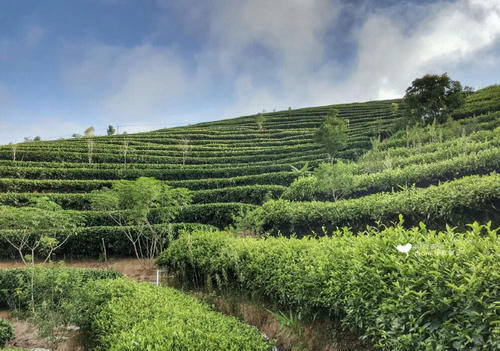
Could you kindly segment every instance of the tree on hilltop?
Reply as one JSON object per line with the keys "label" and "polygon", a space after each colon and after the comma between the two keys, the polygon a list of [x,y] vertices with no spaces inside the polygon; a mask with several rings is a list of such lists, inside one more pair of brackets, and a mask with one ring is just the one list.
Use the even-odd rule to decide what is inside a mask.
{"label": "tree on hilltop", "polygon": [[107,135],[110,136],[115,134],[116,133],[116,129],[111,125],[109,125],[107,129]]}
{"label": "tree on hilltop", "polygon": [[459,81],[451,80],[447,73],[441,75],[433,74],[427,74],[420,78],[415,79],[410,87],[407,88],[403,101],[408,106],[407,114],[410,120],[416,122],[422,122],[426,124],[432,123],[434,119],[439,123],[444,122],[453,110],[461,106],[465,101],[465,97],[469,92],[470,88],[464,89]]}

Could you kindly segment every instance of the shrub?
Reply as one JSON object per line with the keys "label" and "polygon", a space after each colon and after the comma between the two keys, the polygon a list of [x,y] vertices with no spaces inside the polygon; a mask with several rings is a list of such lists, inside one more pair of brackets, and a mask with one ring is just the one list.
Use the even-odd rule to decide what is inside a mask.
{"label": "shrub", "polygon": [[[496,350],[500,344],[500,332],[498,324],[498,297],[500,293],[500,243],[497,230],[474,223],[465,233],[457,233],[452,228],[439,232],[429,230],[422,224],[411,229],[405,229],[400,225],[379,231],[372,229],[357,236],[347,229],[334,232],[331,237],[313,238],[238,238],[223,232],[215,233],[200,232],[183,236],[173,244],[157,259],[157,263],[167,268],[186,284],[197,282],[222,289],[235,289],[254,297],[259,297],[311,318],[320,315],[327,315],[342,322],[345,327],[357,332],[383,350],[409,351],[430,350]],[[408,253],[398,252],[398,247],[411,243]]]}
{"label": "shrub", "polygon": [[248,213],[248,229],[275,234],[281,233],[287,235],[294,233],[301,235],[312,232],[323,233],[323,228],[334,231],[337,227],[350,226],[360,231],[368,225],[374,225],[378,222],[389,224],[397,220],[400,213],[412,224],[425,220],[431,227],[444,227],[446,223],[461,225],[476,220],[486,221],[492,220],[496,225],[500,225],[500,218],[497,208],[500,198],[500,175],[493,173],[487,176],[470,176],[426,188],[409,188],[405,190],[393,193],[380,193],[353,199],[342,200],[335,202],[295,202],[284,200],[272,200],[267,202]]}
{"label": "shrub", "polygon": [[138,283],[122,279],[91,282],[75,292],[71,303],[76,309],[77,323],[84,330],[90,333],[101,349],[112,350],[215,350],[264,350],[268,351],[272,348],[257,329],[241,323],[235,318],[215,312],[194,298],[173,289],[153,286],[148,283]]}
{"label": "shrub", "polygon": [[0,319],[0,347],[4,347],[6,343],[13,339],[14,335],[14,330],[12,325],[9,321],[2,319]]}

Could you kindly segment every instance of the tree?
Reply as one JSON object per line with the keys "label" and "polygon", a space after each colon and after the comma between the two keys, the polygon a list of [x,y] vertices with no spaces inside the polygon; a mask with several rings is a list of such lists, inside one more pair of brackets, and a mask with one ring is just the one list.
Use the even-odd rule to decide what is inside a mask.
{"label": "tree", "polygon": [[190,140],[186,138],[182,138],[179,142],[179,146],[182,151],[182,161],[184,166],[185,164],[186,158],[188,153],[192,148],[192,146],[190,144]]}
{"label": "tree", "polygon": [[111,125],[109,125],[107,129],[107,135],[110,136],[115,134],[116,133],[116,129]]}
{"label": "tree", "polygon": [[38,142],[36,141],[41,141],[41,137],[39,136],[35,136],[33,140],[33,141]]}
{"label": "tree", "polygon": [[347,145],[348,137],[348,121],[340,118],[338,110],[331,110],[328,114],[316,133],[315,136],[316,141],[324,146],[328,154],[332,163],[334,157]]}
{"label": "tree", "polygon": [[88,149],[88,159],[90,165],[92,162],[92,158],[94,147],[94,142],[93,138],[95,129],[91,126],[84,131],[84,135],[87,141]]}
{"label": "tree", "polygon": [[259,113],[256,118],[256,122],[258,127],[258,130],[261,131],[263,130],[263,123],[264,123],[266,119],[262,113]]}
{"label": "tree", "polygon": [[[28,206],[22,207],[0,206],[0,229],[8,232],[2,232],[3,239],[9,243],[19,254],[23,262],[34,264],[36,254],[43,254],[45,258],[43,260],[44,263],[48,261],[55,250],[64,245],[69,238],[77,232],[75,230],[78,223],[78,219],[62,209],[59,205],[51,201],[45,197],[33,198]],[[56,236],[55,232],[59,230],[59,240]]]}
{"label": "tree", "polygon": [[17,144],[13,144],[11,145],[12,151],[12,160],[15,161],[16,161],[17,149],[18,145]]}
{"label": "tree", "polygon": [[121,148],[121,151],[123,155],[124,159],[124,163],[126,166],[127,162],[127,156],[129,145],[129,140],[125,137],[124,136]]}
{"label": "tree", "polygon": [[333,200],[336,201],[351,193],[354,185],[352,166],[339,160],[334,164],[323,163],[314,171],[317,181],[318,190],[322,192],[329,192],[332,196]]}
{"label": "tree", "polygon": [[47,197],[33,198],[29,206],[19,208],[7,206],[0,206],[0,229],[1,237],[13,247],[17,250],[24,264],[30,266],[31,277],[31,305],[33,313],[35,313],[34,289],[35,273],[35,257],[38,253],[44,255],[43,263],[46,263],[51,257],[53,252],[65,244],[69,238],[76,234],[76,228],[79,220],[63,209],[59,205],[51,201]]}
{"label": "tree", "polygon": [[81,134],[75,133],[71,135],[73,136],[71,137],[76,138],[80,138],[83,136]]}
{"label": "tree", "polygon": [[91,193],[91,202],[93,210],[104,211],[121,228],[125,236],[132,244],[137,259],[153,258],[163,249],[165,237],[165,226],[152,226],[151,221],[152,215],[157,222],[164,224],[169,223],[175,218],[183,206],[191,202],[191,195],[188,189],[181,188],[173,188],[153,178],[141,177],[134,181],[123,180],[115,182],[111,189],[98,190]]}
{"label": "tree", "polygon": [[461,83],[458,81],[451,80],[447,73],[440,75],[434,75],[428,74],[413,81],[411,86],[407,88],[403,100],[406,104],[408,108],[407,113],[410,120],[416,122],[420,121],[426,124],[432,123],[434,119],[439,123],[443,122],[450,113],[450,112],[459,107],[464,103],[467,92],[464,93]]}

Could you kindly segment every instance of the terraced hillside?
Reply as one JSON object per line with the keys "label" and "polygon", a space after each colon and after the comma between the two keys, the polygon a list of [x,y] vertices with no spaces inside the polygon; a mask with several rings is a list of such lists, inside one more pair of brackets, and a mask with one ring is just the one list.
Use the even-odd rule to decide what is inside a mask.
{"label": "terraced hillside", "polygon": [[[0,146],[0,204],[19,206],[28,203],[34,196],[45,196],[84,218],[81,234],[66,244],[65,254],[94,255],[101,251],[101,239],[105,238],[111,254],[130,254],[130,248],[120,231],[106,215],[90,209],[89,192],[111,186],[116,179],[134,179],[143,176],[159,179],[174,187],[184,187],[193,191],[193,203],[184,207],[177,217],[174,230],[199,228],[200,224],[223,228],[234,223],[235,216],[252,210],[261,211],[253,228],[284,232],[317,230],[324,226],[331,228],[342,225],[363,226],[377,220],[393,221],[402,212],[416,221],[425,218],[441,223],[451,220],[455,213],[468,210],[458,202],[444,211],[440,202],[435,208],[409,206],[406,195],[377,193],[398,190],[403,186],[425,187],[457,178],[499,171],[500,139],[494,130],[500,123],[498,103],[500,92],[497,86],[473,94],[457,116],[459,120],[441,130],[440,135],[426,129],[416,138],[411,136],[411,130],[397,130],[404,106],[394,109],[399,100],[392,100],[336,105],[266,113],[261,126],[256,115],[143,133],[27,143]],[[330,201],[320,195],[299,196],[293,193],[298,187],[287,188],[305,172],[296,171],[307,164],[310,170],[328,158],[323,147],[314,142],[313,135],[331,108],[339,109],[341,117],[349,120],[349,144],[340,154],[341,158],[355,160],[374,147],[378,150],[364,155],[356,165],[356,186],[347,199],[337,203],[303,203],[311,200]],[[361,211],[358,207],[381,201],[394,205],[381,212],[368,207]],[[414,195],[415,201],[428,193]],[[7,255],[10,251],[5,248],[0,254]],[[488,205],[498,199],[494,194]],[[480,209],[476,214],[486,213]]]}
{"label": "terraced hillside", "polygon": [[[193,204],[184,208],[178,219],[181,223],[204,223],[222,228],[233,222],[233,216],[268,199],[277,199],[299,174],[292,171],[292,165],[300,169],[307,161],[310,166],[315,166],[327,158],[322,147],[313,141],[313,134],[331,108],[340,110],[340,116],[350,121],[350,144],[342,154],[345,158],[356,158],[370,148],[370,137],[379,133],[389,133],[398,116],[391,111],[392,100],[293,110],[264,114],[264,120],[261,130],[256,122],[256,115],[190,126],[160,130],[154,132],[91,138],[93,151],[89,153],[88,138],[41,142],[25,143],[0,147],[0,181],[1,203],[15,205],[26,203],[32,196],[48,196],[69,210],[85,211],[87,217],[92,217],[88,200],[88,193],[93,190],[111,186],[112,182],[119,179],[135,179],[141,176],[153,177],[175,187],[184,187],[193,190]],[[85,231],[99,236],[116,234],[113,227],[98,219],[88,219]],[[182,229],[191,225],[179,224]]]}

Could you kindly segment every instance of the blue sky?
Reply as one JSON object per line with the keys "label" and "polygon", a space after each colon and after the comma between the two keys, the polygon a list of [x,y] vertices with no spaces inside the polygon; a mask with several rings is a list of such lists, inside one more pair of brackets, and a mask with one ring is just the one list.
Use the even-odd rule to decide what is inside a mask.
{"label": "blue sky", "polygon": [[110,123],[130,132],[155,129],[285,108],[400,97],[413,79],[426,73],[448,73],[452,78],[477,88],[500,82],[500,0],[415,1],[363,0],[339,1],[317,0],[136,0],[43,0],[0,0],[0,144],[21,141],[23,137],[40,135],[44,139],[67,137],[92,125],[101,135]]}

